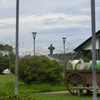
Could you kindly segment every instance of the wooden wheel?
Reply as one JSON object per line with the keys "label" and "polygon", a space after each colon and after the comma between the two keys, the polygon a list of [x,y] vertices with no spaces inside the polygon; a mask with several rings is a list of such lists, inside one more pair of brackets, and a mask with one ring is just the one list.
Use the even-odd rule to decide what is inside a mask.
{"label": "wooden wheel", "polygon": [[66,78],[66,82],[65,80],[66,84],[66,87],[69,92],[74,95],[75,93],[76,95],[78,91],[76,90],[71,89],[74,87],[84,87],[85,85],[85,79],[84,78],[80,73],[76,72],[74,72],[70,73]]}

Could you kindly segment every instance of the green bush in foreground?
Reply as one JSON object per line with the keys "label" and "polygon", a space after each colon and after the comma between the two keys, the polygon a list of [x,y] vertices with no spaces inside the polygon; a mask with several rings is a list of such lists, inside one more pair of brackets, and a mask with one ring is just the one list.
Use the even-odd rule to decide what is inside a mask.
{"label": "green bush in foreground", "polygon": [[32,97],[28,96],[30,95],[24,94],[20,94],[14,95],[16,94],[12,93],[7,94],[3,92],[1,93],[0,94],[0,100],[38,100],[36,99],[32,99]]}
{"label": "green bush in foreground", "polygon": [[19,75],[20,79],[22,79],[25,83],[32,84],[32,83],[37,84],[41,84],[45,83],[50,84],[56,84],[61,82],[63,78],[62,71],[63,73],[63,66],[59,64],[56,60],[49,60],[47,57],[43,56],[33,56],[31,57],[26,57],[20,58],[19,63]]}

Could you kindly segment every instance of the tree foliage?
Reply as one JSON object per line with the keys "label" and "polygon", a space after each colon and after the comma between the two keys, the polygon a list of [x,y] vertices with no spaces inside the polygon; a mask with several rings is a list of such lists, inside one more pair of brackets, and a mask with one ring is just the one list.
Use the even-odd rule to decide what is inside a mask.
{"label": "tree foliage", "polygon": [[2,45],[4,44],[0,44],[0,75],[4,69],[9,68],[12,63],[14,63],[14,56],[15,56],[13,51],[13,47],[8,45],[9,44]]}
{"label": "tree foliage", "polygon": [[19,75],[20,79],[21,79],[26,83],[30,84],[32,83],[36,84],[47,83],[55,84],[60,82],[62,79],[63,66],[58,63],[57,61],[53,60],[49,60],[47,57],[43,56],[34,56],[30,57],[26,57],[20,58],[19,63]]}
{"label": "tree foliage", "polygon": [[[62,60],[66,59],[64,60],[73,60],[82,58],[82,55],[80,53],[76,52],[73,53],[69,52],[70,53],[62,54],[54,54],[53,57],[58,59]],[[90,51],[88,54],[87,52],[87,56],[86,54],[84,59],[85,61],[90,60],[92,59],[92,55]]]}

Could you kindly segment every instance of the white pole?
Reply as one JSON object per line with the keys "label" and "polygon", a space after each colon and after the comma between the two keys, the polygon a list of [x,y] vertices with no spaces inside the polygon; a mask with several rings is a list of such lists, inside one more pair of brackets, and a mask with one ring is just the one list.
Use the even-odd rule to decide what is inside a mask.
{"label": "white pole", "polygon": [[92,62],[93,60],[92,65],[92,73],[93,87],[93,100],[97,100],[97,93],[96,84],[97,86],[96,77],[96,44],[95,40],[96,42],[95,29],[95,0],[91,0],[91,24],[92,28],[91,26],[92,30],[91,29],[92,33]]}
{"label": "white pole", "polygon": [[19,30],[19,0],[16,0],[16,56],[15,69],[15,94],[18,94],[18,44]]}

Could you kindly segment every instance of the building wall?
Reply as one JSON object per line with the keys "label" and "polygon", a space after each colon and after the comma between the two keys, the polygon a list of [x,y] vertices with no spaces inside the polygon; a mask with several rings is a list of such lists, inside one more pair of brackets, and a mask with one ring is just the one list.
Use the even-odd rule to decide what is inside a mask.
{"label": "building wall", "polygon": [[[83,50],[92,50],[92,42],[88,43],[90,44],[85,45]],[[96,49],[99,49],[99,38],[97,38],[96,41]]]}

